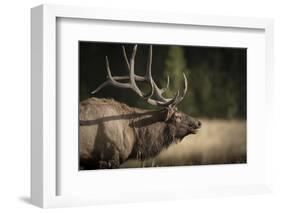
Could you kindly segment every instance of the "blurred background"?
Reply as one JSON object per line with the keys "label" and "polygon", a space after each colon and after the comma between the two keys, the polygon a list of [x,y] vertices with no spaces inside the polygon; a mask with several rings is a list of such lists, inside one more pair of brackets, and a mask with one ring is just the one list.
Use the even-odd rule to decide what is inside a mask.
{"label": "blurred background", "polygon": [[[130,161],[124,164],[123,167],[138,167],[186,165],[191,165],[237,163],[246,163],[246,86],[247,49],[238,48],[206,47],[192,46],[153,45],[152,77],[158,85],[165,88],[167,81],[167,76],[170,76],[170,84],[169,88],[164,95],[167,97],[173,96],[177,90],[183,88],[183,80],[182,73],[186,74],[188,81],[188,91],[183,101],[178,105],[178,109],[190,115],[199,119],[203,124],[199,132],[195,135],[186,137],[182,143],[172,146],[163,152],[157,157],[146,162]],[[80,101],[91,97],[91,92],[106,80],[105,56],[108,56],[111,70],[113,76],[127,75],[128,71],[122,53],[122,44],[126,47],[128,57],[130,57],[133,46],[132,44],[106,43],[86,42],[79,42],[79,87]],[[96,97],[113,98],[130,106],[149,109],[155,108],[149,105],[137,96],[134,92],[127,89],[116,88],[108,86],[95,94]],[[144,75],[148,56],[149,45],[139,44],[135,61],[135,72],[140,75]],[[143,91],[149,91],[148,85],[144,84],[139,84]]]}

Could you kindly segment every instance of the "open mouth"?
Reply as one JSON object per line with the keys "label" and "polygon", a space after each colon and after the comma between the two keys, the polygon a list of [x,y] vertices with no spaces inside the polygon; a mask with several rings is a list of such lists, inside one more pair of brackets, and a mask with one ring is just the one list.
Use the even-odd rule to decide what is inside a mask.
{"label": "open mouth", "polygon": [[190,132],[192,134],[196,134],[198,131],[198,129],[191,129]]}
{"label": "open mouth", "polygon": [[190,131],[191,134],[195,134],[199,131],[200,127],[199,125],[199,127],[191,128]]}

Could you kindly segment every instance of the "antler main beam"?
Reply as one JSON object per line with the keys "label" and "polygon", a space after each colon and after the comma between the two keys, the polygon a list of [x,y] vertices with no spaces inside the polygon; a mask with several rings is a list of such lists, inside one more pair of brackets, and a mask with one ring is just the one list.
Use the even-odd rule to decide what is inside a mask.
{"label": "antler main beam", "polygon": [[[103,83],[95,90],[91,93],[94,94],[104,87],[111,85],[120,88],[124,88],[133,90],[135,92],[148,103],[155,106],[170,107],[176,106],[180,102],[181,102],[185,95],[187,91],[187,80],[185,75],[183,72],[184,82],[184,90],[181,96],[178,90],[173,98],[165,98],[161,95],[169,88],[169,75],[167,78],[167,83],[166,87],[161,89],[157,86],[152,77],[151,71],[152,61],[152,45],[150,45],[147,66],[145,76],[136,75],[134,69],[136,52],[137,50],[137,45],[135,45],[133,49],[130,61],[128,60],[126,50],[124,46],[122,46],[122,50],[125,61],[129,72],[129,76],[112,76],[109,64],[108,58],[106,55],[106,68],[108,76],[107,77],[108,79]],[[149,83],[151,87],[151,91],[148,95],[144,95],[137,85],[135,81],[144,81]],[[117,81],[120,80],[129,80],[129,83],[122,83]],[[151,98],[154,95],[156,99]]]}

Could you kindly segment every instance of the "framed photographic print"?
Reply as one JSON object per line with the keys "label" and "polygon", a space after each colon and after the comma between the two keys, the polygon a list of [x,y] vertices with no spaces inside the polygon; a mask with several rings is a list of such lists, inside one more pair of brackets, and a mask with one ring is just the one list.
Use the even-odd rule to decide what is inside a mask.
{"label": "framed photographic print", "polygon": [[262,193],[270,191],[265,150],[270,142],[270,109],[272,107],[271,92],[273,74],[272,61],[272,35],[273,25],[272,20],[266,19],[202,16],[182,14],[166,14],[134,11],[104,10],[97,8],[90,8],[44,5],[32,9],[32,127],[31,198],[33,204],[43,207],[86,205],[100,203],[133,202],[184,198],[198,196]]}

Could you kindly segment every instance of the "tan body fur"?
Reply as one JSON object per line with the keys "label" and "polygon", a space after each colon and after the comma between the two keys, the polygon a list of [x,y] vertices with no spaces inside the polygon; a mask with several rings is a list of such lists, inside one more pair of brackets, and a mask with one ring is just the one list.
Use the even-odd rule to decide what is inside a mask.
{"label": "tan body fur", "polygon": [[[188,129],[179,126],[178,119],[174,114],[168,122],[166,116],[170,113],[166,110],[146,110],[130,107],[125,104],[109,99],[101,99],[93,97],[81,102],[80,105],[80,123],[79,140],[80,166],[84,169],[113,168],[117,168],[128,159],[146,159],[154,157],[160,153],[163,149],[167,148],[170,144],[182,139],[182,136],[177,137],[178,134],[185,135]],[[195,122],[190,116],[188,122]],[[173,113],[182,115],[186,116],[182,113]]]}

